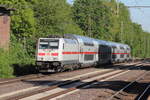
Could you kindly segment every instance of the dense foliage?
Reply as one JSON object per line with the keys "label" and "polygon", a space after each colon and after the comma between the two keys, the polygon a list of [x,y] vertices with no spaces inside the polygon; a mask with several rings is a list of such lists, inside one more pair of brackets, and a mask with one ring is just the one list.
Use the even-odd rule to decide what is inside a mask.
{"label": "dense foliage", "polygon": [[82,34],[82,30],[75,24],[72,18],[73,14],[72,15],[72,10],[70,5],[66,3],[66,0],[37,0],[37,1],[33,6],[35,14],[36,22],[37,20],[37,27],[36,25],[37,32],[36,36],[39,37],[43,37],[47,36],[51,34],[62,34],[67,33]]}
{"label": "dense foliage", "polygon": [[128,44],[132,47],[132,57],[139,57],[141,58],[150,57],[150,46],[148,45],[150,42],[150,35],[148,32],[144,32],[141,26],[141,25],[132,22],[130,16],[129,10],[128,9],[125,5],[121,3],[117,3],[116,0],[75,0],[73,6],[74,21],[77,23],[84,32],[84,35],[90,36],[96,38],[101,39],[118,42]]}
{"label": "dense foliage", "polygon": [[[141,58],[150,57],[150,46],[147,44],[150,44],[150,33],[143,31],[141,25],[132,22],[130,16],[129,10],[127,8],[124,4],[115,2],[115,0],[75,0],[73,5],[68,4],[66,0],[0,0],[0,5],[5,5],[8,7],[17,9],[12,13],[11,20],[12,18],[11,25],[11,42],[9,51],[0,50],[0,77],[9,77],[15,75],[19,75],[16,72],[17,68],[22,69],[27,69],[23,67],[31,68],[34,64],[34,60],[36,41],[39,37],[46,37],[51,34],[63,34],[67,33],[78,34],[87,36],[100,39],[118,42],[129,44],[132,48],[132,56]],[[29,73],[22,70],[22,74]]]}

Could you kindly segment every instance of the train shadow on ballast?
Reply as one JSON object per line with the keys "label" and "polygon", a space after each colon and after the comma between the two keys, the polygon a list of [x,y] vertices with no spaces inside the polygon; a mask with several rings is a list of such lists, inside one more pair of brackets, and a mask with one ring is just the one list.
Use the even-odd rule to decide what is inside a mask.
{"label": "train shadow on ballast", "polygon": [[110,65],[102,64],[104,65],[100,65],[96,66],[96,68],[101,69],[110,69],[123,70],[143,70],[150,71],[150,65],[143,65],[140,67],[139,65],[138,67],[135,65],[130,65],[132,68],[129,67],[129,65],[112,65],[114,64]]}
{"label": "train shadow on ballast", "polygon": [[[116,92],[121,90],[123,88],[130,83],[132,82],[129,81],[106,81],[102,82],[98,82],[96,85],[94,85],[90,87],[85,89],[105,89],[109,90],[107,89],[111,90],[116,91]],[[124,97],[128,96],[128,94],[135,94],[137,95],[135,99],[133,100],[137,100],[141,95],[145,89],[149,84],[149,82],[145,83],[141,83],[138,82],[134,83],[134,85],[132,85],[128,88],[123,91],[124,93],[125,94],[120,94]],[[141,100],[147,100],[147,99],[150,95],[150,94],[146,94],[148,95],[145,95],[144,99]],[[107,95],[108,94],[112,94],[113,93],[109,91],[105,91]],[[115,98],[122,99],[118,97],[117,97]],[[104,96],[99,96],[100,98]]]}
{"label": "train shadow on ballast", "polygon": [[[102,81],[104,82],[96,81],[99,83],[97,84],[87,88],[84,88],[78,87],[78,89],[103,89],[112,90],[117,92],[118,91],[131,82],[129,81],[118,80],[116,81]],[[96,68],[101,69],[110,69],[121,70],[119,69],[124,70],[144,70],[149,71],[150,69],[150,65],[142,65],[142,67],[141,68],[134,66],[136,65],[131,65],[134,67],[129,69],[129,66],[125,65],[99,65],[100,66],[96,66]],[[142,93],[142,89],[147,88],[145,87],[149,85],[149,82],[146,82],[142,83],[136,82],[134,86],[135,86],[130,89],[124,90],[125,94],[122,94],[122,96],[127,96],[127,94],[135,94],[138,96],[134,99],[136,100]],[[66,81],[58,80],[45,79],[43,80],[24,80],[22,81],[30,84],[33,84],[35,86],[53,86],[57,84],[55,83],[63,83]],[[65,89],[74,87],[74,85],[70,85],[68,86],[58,86],[59,88],[63,88]],[[147,94],[144,99],[145,100],[148,98],[149,94]],[[107,92],[105,93],[112,94],[112,93],[108,91],[104,91]],[[80,83],[84,83],[86,82],[80,81],[79,81]],[[101,96],[99,96],[99,98],[104,98]],[[144,63],[148,63],[150,62],[145,62],[144,60]],[[115,67],[117,66],[117,68]],[[132,89],[133,88],[135,89]]]}
{"label": "train shadow on ballast", "polygon": [[[104,89],[116,91],[116,92],[122,89],[122,88],[130,83],[130,81],[123,81],[119,80],[121,81],[117,80],[119,81],[106,81],[100,82],[100,81],[98,82],[97,80],[97,84],[91,86],[86,88],[77,87],[77,89],[81,89],[79,90],[85,89],[83,90],[90,89]],[[136,98],[137,98],[142,94],[142,90],[143,92],[144,90],[149,84],[149,82],[145,83],[142,83],[136,82],[133,87],[130,87],[130,88],[123,91],[124,92],[126,93],[121,95],[123,96],[127,96],[127,94],[135,94],[138,96],[134,99],[137,100]],[[35,86],[54,86],[54,84],[49,84],[50,83],[64,82],[66,81],[52,80],[43,80],[45,81],[39,80],[33,80],[31,81],[24,81],[24,82],[32,84]],[[69,88],[73,88],[74,86],[75,85],[71,85],[67,86],[59,86],[57,87],[67,89]],[[147,94],[144,98],[144,100],[148,100],[147,99],[150,95],[150,94]],[[111,94],[113,93],[109,91],[105,91],[106,94]],[[80,81],[78,82],[83,83],[87,84],[85,82]],[[100,98],[102,97],[103,99],[103,96],[99,96]],[[48,83],[49,85],[47,85]]]}
{"label": "train shadow on ballast", "polygon": [[[29,65],[22,65],[15,64],[11,65],[13,66],[13,72],[14,70],[13,75],[18,76],[26,75],[31,74],[35,74],[39,73],[37,69],[36,70],[36,66],[31,64]],[[120,65],[106,64],[103,64],[95,66],[95,68],[102,69],[108,69],[123,70],[143,70],[150,71],[150,65],[142,65],[142,67],[138,68],[140,67],[133,67],[136,65],[132,65],[133,68],[129,68],[129,66],[125,65]],[[47,73],[42,73],[45,74],[53,74],[56,72],[49,72]],[[67,70],[64,72],[69,71],[71,70]],[[75,70],[79,70],[81,69],[77,69]],[[146,63],[148,62],[143,61]]]}
{"label": "train shadow on ballast", "polygon": [[13,70],[13,75],[17,76],[21,76],[31,74],[37,74],[38,72],[38,70],[37,70],[35,65],[30,64],[22,65],[17,64],[13,64],[12,66]]}

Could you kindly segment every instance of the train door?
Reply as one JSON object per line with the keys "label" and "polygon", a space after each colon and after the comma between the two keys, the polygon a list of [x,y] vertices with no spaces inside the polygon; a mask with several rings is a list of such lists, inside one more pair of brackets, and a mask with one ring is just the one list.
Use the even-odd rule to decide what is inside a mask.
{"label": "train door", "polygon": [[124,56],[125,58],[124,53],[124,47],[121,47],[120,45],[120,60],[121,62],[124,61]]}
{"label": "train door", "polygon": [[103,64],[104,62],[105,64],[105,46],[103,45],[99,45],[99,63]]}
{"label": "train door", "polygon": [[127,47],[125,47],[124,51],[125,59],[123,60],[127,61]]}
{"label": "train door", "polygon": [[99,49],[100,47],[99,52],[100,50],[99,59],[100,63],[109,63],[111,60],[111,47],[110,47],[107,45],[100,45]]}
{"label": "train door", "polygon": [[84,46],[82,44],[80,47],[79,59],[80,63],[83,63],[84,59],[83,50]]}
{"label": "train door", "polygon": [[111,63],[111,47],[109,46],[107,46],[107,59],[108,63]]}
{"label": "train door", "polygon": [[117,57],[116,52],[117,54],[116,50],[117,52],[117,47],[113,46],[112,47],[112,62],[115,62]]}
{"label": "train door", "polygon": [[120,49],[118,44],[116,47],[115,53],[116,51],[115,56],[116,54],[116,61],[119,62],[120,60]]}

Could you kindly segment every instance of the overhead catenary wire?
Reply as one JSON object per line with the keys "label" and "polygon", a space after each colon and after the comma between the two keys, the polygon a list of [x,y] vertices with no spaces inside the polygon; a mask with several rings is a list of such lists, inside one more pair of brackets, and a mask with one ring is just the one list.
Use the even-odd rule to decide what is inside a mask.
{"label": "overhead catenary wire", "polygon": [[[150,6],[144,5],[140,5],[138,1],[137,3],[137,0],[134,0],[135,3],[132,5],[127,5],[125,6],[129,9],[135,9],[139,10],[142,14],[143,17],[147,17],[149,19],[150,16],[149,15],[145,13],[146,12],[142,10],[145,9],[146,7],[146,9],[150,8]],[[146,49],[149,49],[149,41],[150,41],[146,36],[145,34],[142,39],[142,41],[146,44],[143,49],[147,52],[149,51]],[[115,0],[118,1],[120,0]],[[149,24],[148,26],[150,26]],[[145,53],[144,55],[146,55]],[[122,35],[122,32],[121,33]]]}
{"label": "overhead catenary wire", "polygon": [[[143,47],[144,50],[143,51],[147,52],[148,47],[149,43],[148,45],[148,41],[147,37],[143,37],[143,41],[145,44],[144,49]],[[143,18],[144,17],[146,17],[148,16],[144,16],[146,15],[144,11],[140,8],[137,9],[142,13]],[[146,55],[145,53],[144,55]],[[148,18],[149,18],[150,17],[148,17]],[[149,26],[150,26],[150,25],[149,24]]]}

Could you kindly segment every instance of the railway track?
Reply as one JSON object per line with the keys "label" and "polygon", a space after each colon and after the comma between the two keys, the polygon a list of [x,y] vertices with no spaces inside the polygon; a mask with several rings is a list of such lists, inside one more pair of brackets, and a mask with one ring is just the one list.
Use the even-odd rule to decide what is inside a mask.
{"label": "railway track", "polygon": [[[38,90],[39,91],[34,91],[26,93],[25,94],[12,97],[11,98],[11,99],[8,98],[7,100],[16,100],[20,99],[24,100],[33,99],[42,99],[42,100],[55,98],[55,97],[65,94],[75,91],[79,90],[79,88],[84,88],[84,87],[89,85],[92,84],[96,83],[97,81],[101,81],[105,79],[110,79],[108,78],[114,77],[120,75],[129,71],[130,70],[123,70],[125,71],[119,70],[112,70],[111,68],[111,70],[100,72],[95,74],[91,74],[87,77],[84,76],[88,76],[86,75],[88,74],[77,77],[76,75],[74,78],[67,79],[57,83],[51,84],[51,86],[47,88]],[[136,66],[134,64],[134,67],[137,67],[141,66],[141,64],[137,64]],[[131,70],[133,67],[132,65],[132,68],[130,64]],[[76,85],[72,87],[71,85],[75,84],[73,85]],[[8,96],[10,95],[6,95],[4,96],[3,97]],[[37,97],[41,97],[41,98],[35,98]],[[37,96],[40,95],[42,95],[42,97],[41,96]],[[0,96],[1,99],[2,97],[2,96]],[[57,93],[54,92],[58,91],[57,92]],[[67,88],[70,87],[72,88]],[[52,95],[47,95],[50,94]],[[94,71],[93,73],[95,73]],[[52,94],[53,93],[55,94]]]}
{"label": "railway track", "polygon": [[[26,80],[35,79],[41,78],[44,77],[48,77],[53,74],[44,75],[42,74],[31,74],[33,75],[29,75],[21,76],[16,78],[8,79],[2,79],[0,82],[0,86],[5,85],[11,84],[17,82]],[[57,74],[63,74],[68,72],[62,72],[60,73],[55,73],[52,75]],[[115,64],[114,66],[117,65],[115,66],[120,65],[125,63],[121,63],[119,64]],[[106,65],[108,66],[112,66],[114,65]],[[78,70],[73,70],[73,72],[76,71]],[[81,69],[79,70],[83,70],[85,69]]]}
{"label": "railway track", "polygon": [[[86,82],[75,87],[67,89],[67,90],[56,93],[53,94],[39,99],[37,100],[47,100],[52,99],[50,100],[55,100],[64,96],[72,93],[80,90],[81,89],[89,87],[94,84],[96,84],[100,82],[109,80],[109,79],[117,77],[130,71],[128,69],[127,71],[123,71],[110,75],[106,76],[108,75],[105,76],[104,74],[104,77],[102,76],[99,77],[99,76],[91,80],[92,79],[87,79],[90,81],[85,80]],[[29,98],[25,99],[21,99],[23,100],[27,100]],[[132,66],[131,68],[133,68]]]}
{"label": "railway track", "polygon": [[14,97],[16,98],[7,99],[10,100],[17,100],[15,99],[19,100],[17,99],[22,100],[26,100],[30,99],[35,100],[35,99],[44,100],[52,99],[52,98],[65,94],[70,92],[75,91],[80,88],[82,88],[90,84],[92,84],[98,81],[98,79],[104,79],[111,76],[125,72],[123,71],[112,71],[114,72],[109,72],[109,75],[108,73],[103,75],[99,74],[98,76],[98,74],[91,77],[83,78],[76,80],[68,81],[67,83],[63,83],[58,85],[56,85],[52,87],[46,88],[46,91],[45,89],[43,90],[38,91],[38,94],[36,94],[29,96],[31,95],[25,95],[27,96],[23,98],[19,96],[18,98]]}
{"label": "railway track", "polygon": [[[138,87],[138,83],[143,83],[145,82],[144,79],[148,74],[150,74],[149,70],[148,72],[145,72],[144,74],[139,77],[137,77],[137,78],[126,85],[121,89],[115,93],[110,97],[106,100],[114,100],[123,99],[122,95],[123,96],[124,95],[129,98],[129,97],[135,100],[147,100],[148,97],[150,93],[150,83],[148,84],[145,83],[146,85],[147,86],[143,85],[139,87]],[[135,89],[140,88],[142,89],[140,89],[137,91],[141,90],[140,91],[139,95],[133,96],[134,95],[129,95],[129,96],[123,92],[126,92],[124,91],[137,90]],[[147,80],[146,82],[148,82]]]}
{"label": "railway track", "polygon": [[39,74],[34,74],[30,75],[27,75],[15,78],[6,80],[0,81],[0,86],[10,84],[21,81],[25,80],[34,79],[38,78],[45,77],[45,75]]}
{"label": "railway track", "polygon": [[[50,77],[48,76],[53,75],[58,74],[56,75],[61,74],[68,73],[66,72],[62,72],[60,73],[56,73],[44,74],[46,75],[42,74],[34,74],[22,76],[10,79],[2,79],[0,82],[0,86],[5,85],[11,84],[16,82],[28,80],[32,79],[36,79],[44,77]],[[72,71],[76,71],[78,70],[74,70]],[[83,70],[85,69],[80,69]]]}
{"label": "railway track", "polygon": [[[99,74],[102,74],[111,72],[113,70],[108,70],[110,71],[105,71],[97,72],[97,74],[92,74],[96,72],[91,73],[82,75],[76,76],[72,78],[65,79],[59,82],[50,83],[49,85],[52,85],[47,88],[41,89],[37,91],[28,92],[28,93],[14,97],[13,98],[11,97],[12,98],[7,100],[11,100],[15,99],[13,100],[19,99],[30,96],[35,94],[44,92],[50,90],[55,89],[55,88],[64,86],[75,82],[79,82],[81,80],[88,78],[93,77]],[[7,96],[10,96],[12,94],[8,95],[2,95],[1,94],[0,99]],[[89,75],[90,75],[90,77],[85,77]],[[37,87],[37,88],[41,88],[39,87],[41,86]],[[34,90],[36,88],[35,86]]]}
{"label": "railway track", "polygon": [[[128,84],[118,91],[113,95],[109,98],[107,100],[121,99],[122,98],[118,96],[121,94],[124,94],[122,92],[128,89],[130,89],[131,86],[136,85],[136,82],[144,78],[144,76],[145,76],[150,72],[147,72],[145,73],[141,76],[137,78],[133,81]],[[143,96],[145,94],[144,92]],[[139,99],[137,100],[142,100],[140,99]],[[143,97],[142,95],[141,97]]]}
{"label": "railway track", "polygon": [[[138,98],[135,99],[137,100],[146,100],[147,98],[150,94],[150,86],[149,84]],[[149,99],[148,98],[148,100],[149,100]]]}

